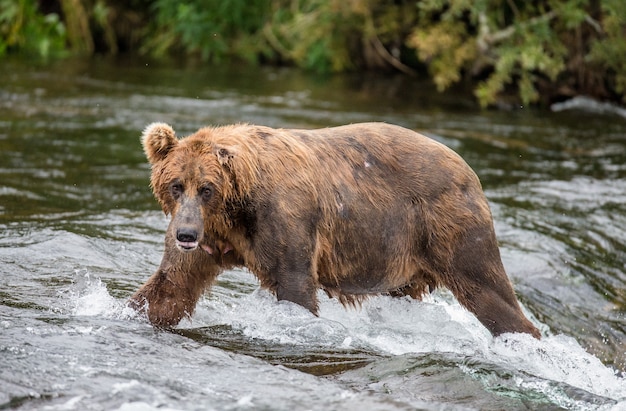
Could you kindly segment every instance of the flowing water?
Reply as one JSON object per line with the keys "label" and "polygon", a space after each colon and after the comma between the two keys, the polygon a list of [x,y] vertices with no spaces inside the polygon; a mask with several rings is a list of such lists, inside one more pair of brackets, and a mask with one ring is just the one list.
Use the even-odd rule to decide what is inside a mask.
{"label": "flowing water", "polygon": [[[510,111],[478,111],[464,94],[439,95],[429,86],[404,77],[350,76],[317,79],[289,69],[160,65],[128,60],[78,60],[39,66],[19,61],[0,61],[0,409],[85,410],[480,410],[626,409],[626,122],[623,118],[577,111],[549,112],[519,107]],[[251,274],[238,270],[224,273],[211,293],[203,297],[194,316],[172,331],[158,331],[125,307],[125,301],[154,271],[160,260],[167,223],[148,187],[149,171],[138,140],[143,127],[153,121],[169,122],[182,135],[205,125],[247,122],[279,127],[319,127],[364,121],[386,121],[421,131],[458,151],[479,174],[492,207],[504,263],[525,308],[545,336],[540,342],[522,334],[494,338],[443,289],[422,302],[375,296],[359,310],[348,310],[321,294],[320,318],[291,303],[281,303],[260,288]]]}

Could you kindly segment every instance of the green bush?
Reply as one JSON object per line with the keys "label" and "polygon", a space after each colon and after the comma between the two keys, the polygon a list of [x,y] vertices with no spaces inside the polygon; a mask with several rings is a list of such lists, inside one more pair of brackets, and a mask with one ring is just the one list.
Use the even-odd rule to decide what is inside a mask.
{"label": "green bush", "polygon": [[608,87],[621,95],[623,102],[626,102],[626,2],[623,0],[605,0],[601,2],[602,6],[602,24],[598,31],[603,35],[598,38],[593,40],[591,45],[591,49],[588,59],[602,68],[601,72],[608,74],[609,81],[612,83]]}
{"label": "green bush", "polygon": [[66,34],[65,25],[60,20],[58,15],[54,14],[43,15],[38,11],[36,1],[32,0],[0,0],[0,57],[10,52],[18,52],[29,55],[33,55],[43,57],[66,55]]}
{"label": "green bush", "polygon": [[188,54],[197,54],[204,60],[218,63],[230,57],[236,56],[255,62],[266,50],[263,42],[258,42],[256,38],[268,17],[270,0],[197,0],[189,1],[167,0],[156,0],[152,6],[156,19],[151,31],[153,36],[147,40],[142,50],[153,55],[161,56],[173,50],[182,51]]}
{"label": "green bush", "polygon": [[482,106],[494,104],[502,93],[512,88],[516,89],[520,100],[525,104],[536,102],[540,99],[539,86],[551,83],[553,89],[568,88],[575,93],[586,93],[602,97],[620,97],[624,101],[626,88],[626,3],[622,0],[603,0],[594,2],[583,0],[551,0],[535,2],[509,0],[505,2],[490,0],[471,2],[463,0],[422,0],[418,4],[422,12],[418,27],[407,43],[416,49],[422,61],[427,63],[436,84],[442,89],[459,80],[462,74],[478,77],[487,73],[486,78],[478,83],[475,93]]}
{"label": "green bush", "polygon": [[37,8],[37,0],[0,0],[0,56],[13,52],[47,56],[69,53],[117,52],[122,38],[126,49],[158,57],[170,54],[191,55],[216,64],[235,59],[252,63],[289,64],[322,73],[379,68],[398,70],[411,74],[427,71],[440,91],[468,79],[473,84],[477,100],[483,106],[495,105],[505,96],[525,104],[545,102],[584,93],[606,99],[626,101],[626,0],[324,0],[53,0],[44,4],[64,11],[64,22],[56,14],[42,15]]}

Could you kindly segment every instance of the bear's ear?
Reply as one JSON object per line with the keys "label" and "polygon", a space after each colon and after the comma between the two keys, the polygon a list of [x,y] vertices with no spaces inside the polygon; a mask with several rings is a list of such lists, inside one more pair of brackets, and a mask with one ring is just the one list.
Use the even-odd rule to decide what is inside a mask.
{"label": "bear's ear", "polygon": [[142,142],[145,153],[150,163],[153,164],[164,159],[173,148],[175,148],[178,143],[174,130],[168,124],[162,123],[152,123],[146,127],[142,135]]}

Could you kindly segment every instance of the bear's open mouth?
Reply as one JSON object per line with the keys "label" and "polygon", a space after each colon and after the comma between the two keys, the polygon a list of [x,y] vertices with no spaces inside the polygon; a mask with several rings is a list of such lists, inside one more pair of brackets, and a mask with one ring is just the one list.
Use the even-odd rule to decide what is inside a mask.
{"label": "bear's open mouth", "polygon": [[191,242],[185,242],[177,241],[176,244],[178,248],[184,251],[190,251],[194,250],[198,247],[198,243],[197,241]]}

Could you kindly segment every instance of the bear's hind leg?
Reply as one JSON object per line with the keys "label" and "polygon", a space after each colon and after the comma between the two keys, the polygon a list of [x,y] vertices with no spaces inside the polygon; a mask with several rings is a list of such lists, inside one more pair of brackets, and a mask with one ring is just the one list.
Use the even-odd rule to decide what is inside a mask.
{"label": "bear's hind leg", "polygon": [[454,255],[450,266],[447,270],[443,280],[444,285],[451,290],[459,302],[474,314],[485,327],[495,336],[505,333],[521,332],[530,334],[536,338],[541,338],[540,332],[526,317],[523,313],[515,295],[512,285],[504,269],[493,230],[491,227],[483,229],[478,228],[469,232],[454,251]]}
{"label": "bear's hind leg", "polygon": [[465,306],[474,313],[481,323],[495,336],[505,333],[516,333],[518,332],[531,334],[535,338],[542,338],[536,327],[525,317],[517,301],[513,303],[502,297],[501,293],[496,288],[486,287],[482,287],[473,294],[466,292],[461,292],[457,299]]}

